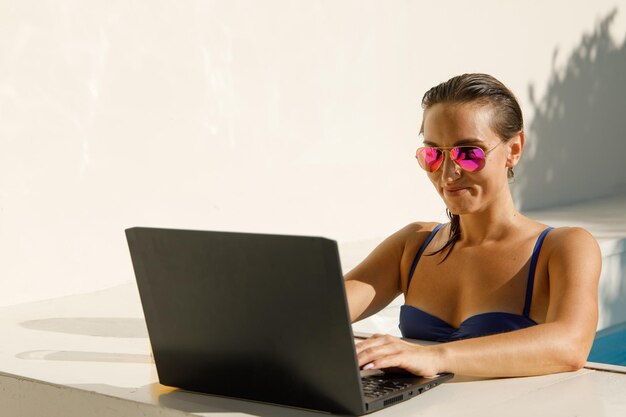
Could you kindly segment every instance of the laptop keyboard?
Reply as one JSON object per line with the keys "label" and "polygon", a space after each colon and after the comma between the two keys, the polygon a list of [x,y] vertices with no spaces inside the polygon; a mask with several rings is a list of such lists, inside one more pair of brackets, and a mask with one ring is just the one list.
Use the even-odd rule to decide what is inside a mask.
{"label": "laptop keyboard", "polygon": [[402,390],[410,386],[411,384],[399,381],[378,378],[376,377],[361,377],[365,397],[378,398],[391,393]]}

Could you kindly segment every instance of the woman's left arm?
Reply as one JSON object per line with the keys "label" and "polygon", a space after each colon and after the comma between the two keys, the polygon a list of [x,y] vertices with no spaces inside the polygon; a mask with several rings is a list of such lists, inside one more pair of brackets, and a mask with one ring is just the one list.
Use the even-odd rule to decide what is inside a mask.
{"label": "woman's left arm", "polygon": [[596,240],[582,228],[563,228],[554,230],[549,250],[548,269],[550,287],[549,306],[545,323],[515,331],[430,346],[422,346],[389,336],[377,335],[357,345],[359,365],[374,368],[400,367],[418,375],[432,375],[443,372],[451,372],[462,375],[493,377],[528,376],[578,370],[584,366],[594,338],[598,316],[598,285],[601,269],[601,254]]}

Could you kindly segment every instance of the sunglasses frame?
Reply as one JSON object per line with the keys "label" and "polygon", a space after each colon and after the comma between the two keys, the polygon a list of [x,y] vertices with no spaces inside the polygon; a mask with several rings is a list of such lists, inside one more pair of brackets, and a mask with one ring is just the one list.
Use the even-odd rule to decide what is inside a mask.
{"label": "sunglasses frame", "polygon": [[[444,147],[424,146],[417,148],[415,157],[421,168],[425,170],[426,172],[433,173],[439,170],[445,161],[446,153],[448,153],[451,160],[460,168],[465,171],[472,172],[478,172],[484,168],[484,164],[479,168],[473,171],[467,170],[462,167],[456,160],[452,158],[451,154],[452,150],[462,148],[476,148],[481,150],[484,154],[484,162],[488,154],[500,145],[504,141],[500,141],[500,142],[491,148],[486,150],[481,147],[477,145],[459,145],[451,147]],[[421,164],[418,153],[426,149],[436,149],[442,152],[443,158],[440,164],[435,170],[431,171]]]}

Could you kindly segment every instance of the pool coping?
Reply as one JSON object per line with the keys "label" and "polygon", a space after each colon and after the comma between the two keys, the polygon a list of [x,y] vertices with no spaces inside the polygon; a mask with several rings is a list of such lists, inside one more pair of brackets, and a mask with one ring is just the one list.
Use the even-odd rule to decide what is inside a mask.
{"label": "pool coping", "polygon": [[626,366],[622,366],[602,363],[592,362],[587,362],[584,367],[584,368],[603,371],[613,372],[617,373],[626,374]]}

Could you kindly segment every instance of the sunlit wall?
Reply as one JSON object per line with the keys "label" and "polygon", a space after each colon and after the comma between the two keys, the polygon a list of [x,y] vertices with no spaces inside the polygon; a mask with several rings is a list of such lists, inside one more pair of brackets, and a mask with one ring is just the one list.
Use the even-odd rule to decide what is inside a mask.
{"label": "sunlit wall", "polygon": [[5,305],[108,287],[134,280],[123,229],[137,225],[200,229],[322,235],[344,242],[380,239],[414,220],[444,220],[444,207],[413,158],[421,117],[420,100],[425,89],[463,72],[488,72],[503,80],[518,96],[526,114],[529,148],[526,168],[520,167],[513,189],[521,207],[535,208],[590,198],[624,189],[625,165],[617,163],[625,153],[624,104],[626,1],[589,2],[411,1],[220,1],[0,0],[0,303]]}

